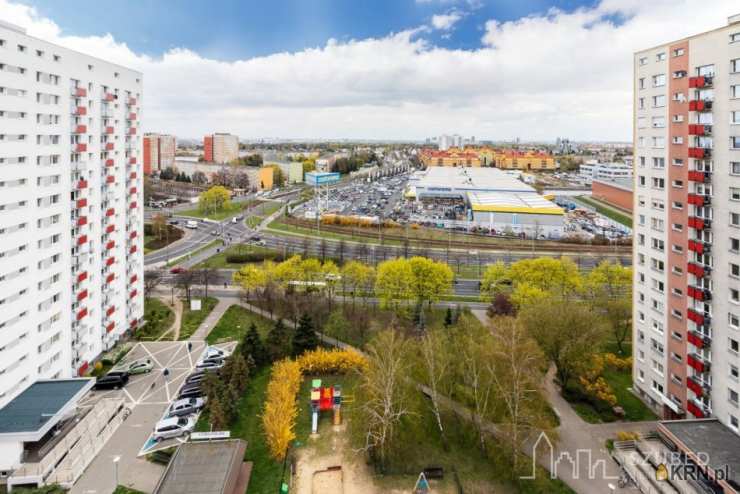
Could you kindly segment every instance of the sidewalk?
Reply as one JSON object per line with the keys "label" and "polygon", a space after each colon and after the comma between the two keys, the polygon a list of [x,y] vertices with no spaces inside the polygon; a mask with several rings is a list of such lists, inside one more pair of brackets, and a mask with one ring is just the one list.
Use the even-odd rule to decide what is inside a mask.
{"label": "sidewalk", "polygon": [[189,339],[192,340],[205,340],[207,336],[223,315],[229,306],[233,304],[231,301],[219,297],[217,304]]}

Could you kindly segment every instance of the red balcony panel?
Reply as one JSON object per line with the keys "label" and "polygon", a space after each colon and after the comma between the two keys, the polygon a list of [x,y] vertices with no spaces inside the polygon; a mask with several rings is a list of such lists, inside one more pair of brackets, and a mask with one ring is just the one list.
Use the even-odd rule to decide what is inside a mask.
{"label": "red balcony panel", "polygon": [[688,249],[699,254],[707,253],[711,251],[711,245],[705,242],[700,241],[696,240],[688,240]]}
{"label": "red balcony panel", "polygon": [[688,147],[688,157],[696,159],[706,159],[711,157],[711,150],[707,148],[697,147]]}
{"label": "red balcony panel", "polygon": [[128,119],[131,120],[136,120],[137,116],[136,113],[131,113],[128,115]]}
{"label": "red balcony panel", "polygon": [[115,328],[115,322],[111,322],[107,325],[106,326],[106,332],[109,333]]}
{"label": "red balcony panel", "polygon": [[115,131],[113,126],[106,126],[105,129],[105,134],[113,134],[114,132]]}
{"label": "red balcony panel", "polygon": [[711,271],[710,268],[701,265],[696,263],[689,263],[687,269],[690,274],[692,274],[698,278],[702,278],[709,275]]}
{"label": "red balcony panel", "polygon": [[687,341],[697,348],[701,349],[705,347],[705,341],[702,335],[695,331],[689,331],[687,334]]}
{"label": "red balcony panel", "polygon": [[109,250],[115,247],[115,242],[116,241],[112,240],[108,242],[107,243],[105,247],[106,250]]}
{"label": "red balcony panel", "polygon": [[692,309],[688,309],[687,312],[687,318],[692,321],[697,325],[701,326],[705,324],[706,319],[704,315]]}
{"label": "red balcony panel", "polygon": [[115,214],[115,210],[114,208],[110,208],[106,210],[105,216],[108,217],[112,216]]}
{"label": "red balcony panel", "polygon": [[692,111],[703,112],[712,110],[712,101],[702,100],[693,100],[689,102],[689,110]]}
{"label": "red balcony panel", "polygon": [[138,250],[136,245],[135,245],[133,246],[132,246],[129,252],[131,254],[135,253]]}
{"label": "red balcony panel", "polygon": [[112,315],[115,311],[115,306],[110,306],[106,311],[106,315],[108,316]]}
{"label": "red balcony panel", "polygon": [[695,418],[702,419],[700,418],[705,418],[706,416],[702,409],[696,405],[693,401],[689,400],[687,403],[687,408],[688,412],[692,414]]}
{"label": "red balcony panel", "polygon": [[115,260],[115,258],[113,257],[106,259],[106,266],[110,266],[110,265],[114,264]]}
{"label": "red balcony panel", "polygon": [[114,143],[110,142],[105,144],[105,149],[106,151],[110,151],[114,150]]}
{"label": "red balcony panel", "polygon": [[108,225],[105,230],[106,233],[110,233],[114,231],[115,229],[115,225],[110,224],[112,225]]}
{"label": "red balcony panel", "polygon": [[132,202],[129,206],[129,209],[136,209],[137,205],[137,202],[136,201]]}
{"label": "red balcony panel", "polygon": [[82,106],[77,106],[73,113],[78,116],[83,116],[87,114],[87,108]]}
{"label": "red balcony panel", "polygon": [[84,376],[87,371],[89,368],[89,364],[86,360],[80,366],[77,371],[77,376],[79,377]]}
{"label": "red balcony panel", "polygon": [[128,102],[126,103],[130,106],[132,106],[136,105],[137,101],[136,98],[129,98]]}
{"label": "red balcony panel", "polygon": [[132,195],[133,195],[137,193],[137,188],[135,187],[133,187],[129,189],[129,194]]}
{"label": "red balcony panel", "polygon": [[136,164],[137,160],[136,157],[130,157],[129,160],[129,164]]}
{"label": "red balcony panel", "polygon": [[103,98],[104,101],[106,101],[110,102],[115,100],[115,95],[112,93],[104,93]]}
{"label": "red balcony panel", "polygon": [[690,193],[688,196],[688,203],[697,206],[703,206],[711,203],[711,199],[707,196],[698,194]]}
{"label": "red balcony panel", "polygon": [[88,239],[87,235],[83,235],[78,238],[77,245],[81,245],[85,244],[88,240]]}
{"label": "red balcony panel", "polygon": [[695,217],[689,217],[688,222],[688,226],[697,230],[702,231],[711,227],[711,220],[703,218]]}
{"label": "red balcony panel", "polygon": [[74,133],[79,134],[83,134],[87,132],[87,126],[85,125],[80,124],[75,127]]}
{"label": "red balcony panel", "polygon": [[139,275],[135,274],[130,278],[129,282],[132,284],[134,283],[138,280],[138,276]]}
{"label": "red balcony panel", "polygon": [[137,328],[138,324],[138,322],[135,318],[134,320],[130,321],[130,328],[133,329]]}
{"label": "red balcony panel", "polygon": [[132,178],[132,180],[137,178],[137,174],[136,172],[132,172],[129,177],[131,180]]}
{"label": "red balcony panel", "polygon": [[133,239],[137,237],[138,233],[137,231],[133,231],[133,233],[132,231],[129,237],[131,239]]}
{"label": "red balcony panel", "polygon": [[87,272],[81,272],[77,277],[77,282],[79,283],[87,279],[88,275]]}
{"label": "red balcony panel", "polygon": [[689,135],[704,136],[711,135],[712,127],[711,125],[695,124],[689,124]]}
{"label": "red balcony panel", "polygon": [[710,367],[709,363],[702,360],[695,354],[689,354],[687,357],[687,362],[689,366],[699,373],[708,372]]}
{"label": "red balcony panel", "polygon": [[699,287],[693,286],[688,286],[687,289],[687,295],[692,298],[699,301],[706,301],[711,300],[711,293],[709,290],[703,289]]}
{"label": "red balcony panel", "polygon": [[138,293],[137,289],[135,289],[131,291],[129,295],[129,298],[134,298],[137,294]]}
{"label": "red balcony panel", "polygon": [[106,283],[110,283],[115,279],[115,275],[113,272],[106,277]]}
{"label": "red balcony panel", "polygon": [[87,181],[83,179],[78,181],[77,186],[78,189],[84,189],[88,187],[88,183]]}
{"label": "red balcony panel", "polygon": [[691,181],[701,183],[705,183],[710,181],[710,177],[709,173],[700,171],[693,170],[688,172],[688,179]]}
{"label": "red balcony panel", "polygon": [[77,221],[77,226],[83,226],[87,224],[87,217],[85,216],[80,216]]}
{"label": "red balcony panel", "polygon": [[703,390],[701,386],[693,377],[689,376],[686,380],[687,386],[697,397],[701,397],[703,394]]}
{"label": "red balcony panel", "polygon": [[87,92],[86,88],[78,87],[74,88],[73,87],[72,95],[79,98],[81,97],[85,97],[87,96]]}
{"label": "red balcony panel", "polygon": [[85,299],[88,295],[88,291],[89,290],[85,289],[77,295],[77,301],[80,301]]}
{"label": "red balcony panel", "polygon": [[87,144],[85,143],[77,143],[75,146],[75,152],[79,153],[88,151],[87,150]]}
{"label": "red balcony panel", "polygon": [[76,208],[81,208],[86,207],[88,203],[86,198],[81,198],[76,201]]}
{"label": "red balcony panel", "polygon": [[137,132],[136,128],[132,127],[130,129],[129,127],[128,134],[131,135],[135,135]]}
{"label": "red balcony panel", "polygon": [[689,78],[689,88],[702,88],[711,86],[713,82],[713,78],[710,76],[700,76],[694,77]]}
{"label": "red balcony panel", "polygon": [[106,182],[107,184],[114,183],[115,179],[115,177],[111,175],[110,175],[106,177]]}
{"label": "red balcony panel", "polygon": [[87,316],[88,312],[87,308],[84,308],[79,311],[78,312],[76,316],[76,320],[80,320]]}
{"label": "red balcony panel", "polygon": [[106,159],[105,161],[105,165],[106,167],[110,167],[114,166],[114,160],[112,159]]}

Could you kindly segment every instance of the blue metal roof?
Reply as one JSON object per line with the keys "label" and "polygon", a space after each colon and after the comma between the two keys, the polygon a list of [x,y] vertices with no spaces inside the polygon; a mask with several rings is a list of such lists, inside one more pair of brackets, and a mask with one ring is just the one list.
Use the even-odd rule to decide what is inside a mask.
{"label": "blue metal roof", "polygon": [[0,434],[34,432],[39,430],[71,401],[90,383],[92,379],[68,379],[64,380],[45,380],[35,382],[0,410]]}

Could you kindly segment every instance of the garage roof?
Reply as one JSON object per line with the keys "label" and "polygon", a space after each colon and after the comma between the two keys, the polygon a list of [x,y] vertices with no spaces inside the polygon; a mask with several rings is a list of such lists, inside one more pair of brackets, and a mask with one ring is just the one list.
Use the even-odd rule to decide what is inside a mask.
{"label": "garage roof", "polygon": [[34,383],[17,396],[0,410],[0,434],[24,434],[42,435],[58,422],[65,412],[75,405],[78,400],[91,388],[94,383],[93,379],[80,378],[80,379],[40,380]]}

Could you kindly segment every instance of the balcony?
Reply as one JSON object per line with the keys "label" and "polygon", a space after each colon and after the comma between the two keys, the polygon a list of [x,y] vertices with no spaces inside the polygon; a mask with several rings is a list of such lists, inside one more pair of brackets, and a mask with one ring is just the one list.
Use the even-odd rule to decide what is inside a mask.
{"label": "balcony", "polygon": [[130,106],[134,106],[138,103],[137,102],[136,98],[130,97],[127,102],[127,105]]}
{"label": "balcony", "polygon": [[104,132],[106,134],[113,134],[114,132],[114,127],[110,126],[106,126],[108,127],[105,127]]}
{"label": "balcony", "polygon": [[692,309],[687,309],[687,318],[693,322],[698,326],[709,325],[711,321],[708,315],[703,314],[697,311]]}
{"label": "balcony", "polygon": [[105,182],[105,183],[110,184],[114,183],[115,181],[115,177],[111,175],[110,175],[106,177]]}
{"label": "balcony", "polygon": [[87,308],[84,308],[77,312],[76,316],[76,320],[79,321],[88,315],[88,311]]}
{"label": "balcony", "polygon": [[109,250],[115,247],[115,242],[116,241],[112,240],[108,242],[107,243],[105,247],[106,250]]}
{"label": "balcony", "polygon": [[698,381],[694,377],[688,376],[686,382],[688,389],[692,391],[698,397],[702,397],[704,393],[702,388]]}
{"label": "balcony", "polygon": [[137,131],[135,127],[132,127],[128,129],[128,134],[131,135],[136,135]]}
{"label": "balcony", "polygon": [[87,150],[87,144],[85,143],[78,143],[75,145],[74,152],[79,153],[88,151]]}
{"label": "balcony", "polygon": [[87,126],[82,124],[79,124],[78,126],[77,124],[73,131],[74,134],[83,134],[87,132]]}
{"label": "balcony", "polygon": [[693,124],[689,124],[688,135],[701,136],[708,136],[712,134],[712,125]]}
{"label": "balcony", "polygon": [[108,283],[108,284],[115,280],[115,275],[113,272],[106,277],[106,283]]}
{"label": "balcony", "polygon": [[105,161],[105,165],[106,167],[110,167],[114,166],[114,160],[112,159],[106,159]]}
{"label": "balcony", "polygon": [[80,198],[82,199],[78,199],[75,204],[75,207],[79,209],[80,208],[86,207],[88,203],[86,198]]}
{"label": "balcony", "polygon": [[688,172],[688,180],[699,183],[709,183],[711,180],[711,174],[708,172],[692,170]]}
{"label": "balcony", "polygon": [[79,180],[77,184],[77,189],[80,190],[86,189],[88,187],[88,183],[86,180],[82,179],[83,180]]}
{"label": "balcony", "polygon": [[77,283],[80,283],[88,278],[88,275],[86,271],[81,273],[77,276]]}
{"label": "balcony", "polygon": [[115,100],[115,95],[112,93],[107,93],[107,92],[102,94],[102,100],[107,102],[111,102]]}
{"label": "balcony", "polygon": [[689,77],[689,88],[704,88],[711,87],[713,83],[713,76],[699,76],[697,77]]}
{"label": "balcony", "polygon": [[110,306],[106,311],[106,316],[111,316],[115,311],[115,306]]}
{"label": "balcony", "polygon": [[131,239],[137,238],[136,237],[138,236],[138,232],[136,231],[132,231],[129,237]]}
{"label": "balcony", "polygon": [[136,245],[133,245],[129,251],[129,254],[133,254],[137,252],[137,250],[138,250]]}
{"label": "balcony", "polygon": [[709,301],[712,299],[711,292],[706,289],[694,286],[687,286],[687,295],[695,300],[700,301]]}
{"label": "balcony", "polygon": [[694,417],[698,419],[705,418],[709,416],[709,411],[701,404],[695,400],[689,400],[687,403],[687,409]]}
{"label": "balcony", "polygon": [[110,142],[108,143],[106,143],[104,148],[106,151],[110,151],[114,150],[114,143]]}
{"label": "balcony", "polygon": [[129,176],[129,179],[133,180],[137,178],[137,174],[136,172],[132,172]]}
{"label": "balcony", "polygon": [[699,231],[708,230],[711,228],[711,220],[703,218],[695,217],[689,217],[688,222],[688,226],[695,229]]}
{"label": "balcony", "polygon": [[78,106],[73,109],[72,114],[76,116],[82,116],[87,115],[87,108],[82,106]]}
{"label": "balcony", "polygon": [[115,229],[115,225],[111,224],[112,225],[108,225],[105,230],[106,233],[112,233]]}
{"label": "balcony", "polygon": [[132,121],[136,120],[137,116],[136,113],[129,113],[127,119]]}
{"label": "balcony", "polygon": [[106,266],[110,266],[114,264],[115,262],[115,257],[111,257],[107,259],[105,263]]}
{"label": "balcony", "polygon": [[129,190],[129,194],[132,195],[136,194],[137,192],[137,187],[131,187]]}
{"label": "balcony", "polygon": [[711,157],[711,149],[707,148],[697,147],[688,147],[688,157],[698,159],[707,159]]}
{"label": "balcony", "polygon": [[696,353],[692,353],[687,356],[687,362],[689,366],[693,368],[696,372],[700,373],[709,372],[711,366],[709,362],[703,359]]}
{"label": "balcony", "polygon": [[78,87],[73,87],[71,91],[71,96],[75,97],[76,98],[80,98],[87,97],[87,92],[86,88]]}
{"label": "balcony", "polygon": [[114,208],[110,208],[106,210],[105,215],[107,217],[113,216],[115,214],[115,210]]}
{"label": "balcony", "polygon": [[132,202],[129,206],[129,210],[136,209],[137,207],[137,202],[136,201]]}
{"label": "balcony", "polygon": [[82,291],[77,295],[77,300],[78,302],[84,300],[88,295],[88,290],[86,289]]}
{"label": "balcony", "polygon": [[137,161],[136,157],[130,157],[128,163],[131,164],[136,164],[137,162]]}
{"label": "balcony", "polygon": [[688,263],[687,271],[691,274],[698,278],[702,278],[707,277],[711,274],[711,268],[701,265],[697,263]]}
{"label": "balcony", "polygon": [[107,333],[110,333],[115,327],[115,322],[110,322],[105,328]]}
{"label": "balcony", "polygon": [[688,249],[693,252],[695,252],[701,255],[702,254],[711,252],[711,244],[697,240],[688,240]]}
{"label": "balcony", "polygon": [[712,110],[713,104],[712,100],[693,100],[689,102],[689,111],[702,112],[707,112]]}
{"label": "balcony", "polygon": [[77,226],[83,226],[87,224],[87,217],[85,216],[80,216],[77,220]]}
{"label": "balcony", "polygon": [[707,205],[711,204],[711,198],[706,195],[697,194],[693,193],[688,193],[688,203],[692,205],[701,207]]}
{"label": "balcony", "polygon": [[690,330],[687,335],[687,339],[689,343],[690,343],[698,349],[702,349],[709,346],[711,343],[711,339],[707,336],[697,331]]}
{"label": "balcony", "polygon": [[86,243],[87,243],[88,239],[87,235],[83,235],[78,238],[77,243],[78,246],[83,245]]}
{"label": "balcony", "polygon": [[139,290],[135,289],[131,291],[129,295],[129,298],[132,299],[138,294],[138,291]]}

